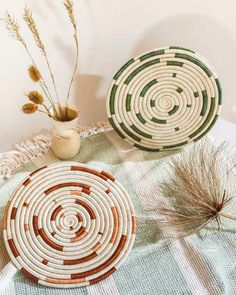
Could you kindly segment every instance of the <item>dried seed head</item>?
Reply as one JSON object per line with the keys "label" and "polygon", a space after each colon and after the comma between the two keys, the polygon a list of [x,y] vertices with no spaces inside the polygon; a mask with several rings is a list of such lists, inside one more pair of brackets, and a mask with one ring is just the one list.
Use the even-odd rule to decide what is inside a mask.
{"label": "dried seed head", "polygon": [[44,102],[43,96],[37,91],[32,91],[28,93],[27,96],[32,103],[33,101],[33,103],[38,105],[39,104],[43,104]]}
{"label": "dried seed head", "polygon": [[28,114],[32,114],[34,113],[38,110],[38,106],[36,104],[30,103],[26,103],[28,104],[23,105],[22,110],[23,113]]}
{"label": "dried seed head", "polygon": [[10,34],[10,36],[17,40],[18,41],[22,42],[25,46],[25,42],[22,37],[20,31],[20,27],[19,25],[13,16],[11,16],[7,11],[4,20],[5,25],[7,29]]}
{"label": "dried seed head", "polygon": [[23,18],[31,32],[32,32],[33,37],[37,45],[41,51],[43,55],[46,55],[46,53],[44,45],[40,37],[40,35],[31,11],[28,7],[25,7],[24,11]]}
{"label": "dried seed head", "polygon": [[28,70],[29,75],[31,79],[35,82],[39,82],[42,78],[41,73],[39,71],[35,66],[31,66]]}

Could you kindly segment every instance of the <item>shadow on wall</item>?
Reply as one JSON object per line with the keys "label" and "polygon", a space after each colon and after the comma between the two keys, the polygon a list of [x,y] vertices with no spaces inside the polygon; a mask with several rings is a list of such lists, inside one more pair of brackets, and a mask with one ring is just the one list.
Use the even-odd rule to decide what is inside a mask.
{"label": "shadow on wall", "polygon": [[[99,97],[98,94],[101,83],[102,85],[103,76],[94,75],[88,74],[90,75],[77,75],[74,82],[75,92],[74,90],[75,101],[79,108],[81,113],[80,122],[93,123],[100,121],[104,121],[104,118],[106,118],[106,95]],[[68,45],[64,43],[62,39],[58,37],[55,38],[55,43],[57,47],[61,52],[63,60],[64,59],[73,67],[74,63],[74,59],[75,51],[73,47]],[[87,121],[90,120],[90,122]]]}
{"label": "shadow on wall", "polygon": [[81,111],[81,115],[80,122],[88,122],[88,117],[91,121],[92,124],[99,121],[103,121],[106,116],[106,97],[104,96],[98,97],[98,91],[103,79],[101,76],[93,75],[77,75],[75,82],[76,89],[75,90],[76,95],[75,100],[76,98],[76,103]]}
{"label": "shadow on wall", "polygon": [[194,50],[204,56],[213,66],[215,68],[220,80],[223,91],[223,107],[221,115],[224,119],[233,123],[236,123],[236,90],[235,86],[236,80],[236,71],[233,70],[236,65],[236,43],[230,31],[220,23],[214,19],[201,15],[176,15],[158,22],[153,26],[141,37],[133,51],[133,56],[139,55],[141,53],[154,48],[172,45],[177,45],[193,49]]}

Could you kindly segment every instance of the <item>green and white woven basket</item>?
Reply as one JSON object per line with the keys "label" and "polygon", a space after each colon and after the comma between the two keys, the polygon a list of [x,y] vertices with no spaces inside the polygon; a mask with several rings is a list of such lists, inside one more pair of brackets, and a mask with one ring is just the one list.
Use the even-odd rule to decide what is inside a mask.
{"label": "green and white woven basket", "polygon": [[120,136],[135,146],[142,149],[153,151],[157,151],[175,149],[190,143],[195,142],[204,136],[212,127],[216,121],[220,112],[222,100],[221,97],[221,87],[215,71],[209,63],[200,55],[191,50],[175,46],[172,46],[150,51],[128,61],[114,76],[109,92],[107,102],[107,112],[110,123]]}

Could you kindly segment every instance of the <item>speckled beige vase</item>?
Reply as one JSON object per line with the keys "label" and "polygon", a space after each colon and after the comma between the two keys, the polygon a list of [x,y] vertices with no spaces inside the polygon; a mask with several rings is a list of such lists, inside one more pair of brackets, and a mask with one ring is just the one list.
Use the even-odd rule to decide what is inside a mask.
{"label": "speckled beige vase", "polygon": [[[73,105],[69,105],[67,113],[68,121],[59,121],[53,120],[52,139],[52,149],[55,154],[59,159],[66,160],[72,159],[79,151],[80,147],[80,134],[78,129],[78,125],[79,111],[77,107]],[[66,105],[61,104],[61,111],[64,118],[66,114]],[[51,111],[52,115],[54,113],[53,108]],[[58,110],[58,105],[56,105],[56,109]]]}

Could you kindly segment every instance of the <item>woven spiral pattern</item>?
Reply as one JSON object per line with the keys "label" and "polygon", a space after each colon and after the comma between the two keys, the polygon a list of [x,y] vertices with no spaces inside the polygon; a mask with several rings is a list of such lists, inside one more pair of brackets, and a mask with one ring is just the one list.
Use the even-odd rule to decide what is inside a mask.
{"label": "woven spiral pattern", "polygon": [[107,102],[107,112],[110,123],[120,136],[128,141],[135,146],[142,149],[154,151],[159,151],[165,149],[174,149],[198,140],[208,132],[215,122],[220,111],[221,105],[221,91],[220,84],[215,72],[205,59],[198,54],[188,49],[174,46],[151,51],[130,60],[117,72],[113,79],[109,92]]}
{"label": "woven spiral pattern", "polygon": [[4,218],[4,238],[6,247],[13,262],[21,272],[33,281],[47,286],[65,288],[92,285],[111,275],[122,263],[130,251],[135,238],[136,222],[133,206],[128,194],[119,182],[112,176],[104,171],[99,171],[84,165],[72,162],[62,162],[44,167],[32,173],[14,192],[7,205]]}

